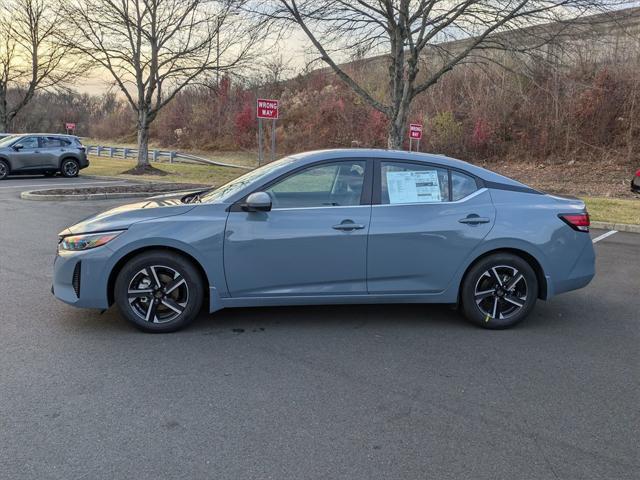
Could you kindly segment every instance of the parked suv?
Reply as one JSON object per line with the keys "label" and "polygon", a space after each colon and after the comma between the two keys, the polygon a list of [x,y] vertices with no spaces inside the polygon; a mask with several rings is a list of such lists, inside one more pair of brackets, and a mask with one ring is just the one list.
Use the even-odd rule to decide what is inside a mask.
{"label": "parked suv", "polygon": [[20,135],[12,135],[0,140],[0,180],[14,174],[43,174],[47,176],[52,176],[59,172],[65,177],[76,177],[80,169],[86,168],[89,164],[85,148],[77,137],[69,135],[47,134],[22,134]]}

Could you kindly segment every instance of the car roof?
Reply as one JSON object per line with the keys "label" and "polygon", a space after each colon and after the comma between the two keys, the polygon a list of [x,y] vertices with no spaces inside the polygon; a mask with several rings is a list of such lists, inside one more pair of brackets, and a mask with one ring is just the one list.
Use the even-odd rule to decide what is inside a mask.
{"label": "car roof", "polygon": [[75,135],[64,134],[54,133],[22,133],[20,134],[6,134],[11,136],[20,137],[37,136],[39,137],[43,136],[56,137],[75,138],[79,138]]}
{"label": "car roof", "polygon": [[380,149],[352,148],[348,149],[330,149],[311,151],[291,156],[302,161],[309,163],[323,159],[344,158],[372,158],[396,160],[400,161],[405,160],[423,162],[442,166],[448,168],[460,169],[487,181],[494,182],[516,186],[527,186],[519,182],[494,172],[462,160],[449,157],[445,155],[439,154]]}

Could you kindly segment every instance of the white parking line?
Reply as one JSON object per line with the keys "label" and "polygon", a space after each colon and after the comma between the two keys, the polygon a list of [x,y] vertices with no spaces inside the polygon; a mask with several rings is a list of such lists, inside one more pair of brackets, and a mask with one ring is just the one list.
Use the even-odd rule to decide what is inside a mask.
{"label": "white parking line", "polygon": [[617,233],[617,231],[616,230],[612,230],[610,231],[605,233],[597,237],[592,240],[593,244],[594,244]]}
{"label": "white parking line", "polygon": [[122,183],[122,181],[113,180],[111,181],[102,181],[87,183],[72,182],[62,183],[31,184],[20,184],[4,186],[0,186],[0,190],[5,189],[19,188],[28,189],[34,187],[41,187],[62,188],[67,187],[72,188],[78,186],[89,186],[99,184],[103,184]]}

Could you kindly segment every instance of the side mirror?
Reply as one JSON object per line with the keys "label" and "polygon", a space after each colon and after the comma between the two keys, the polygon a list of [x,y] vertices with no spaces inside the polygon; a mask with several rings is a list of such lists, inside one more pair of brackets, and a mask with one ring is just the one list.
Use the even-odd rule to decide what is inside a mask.
{"label": "side mirror", "polygon": [[248,196],[245,202],[242,206],[243,210],[250,212],[263,212],[270,211],[272,207],[272,202],[271,198],[269,194],[265,192],[254,192]]}
{"label": "side mirror", "polygon": [[14,144],[12,148],[16,151],[18,151],[22,149],[23,147],[23,145],[19,144]]}

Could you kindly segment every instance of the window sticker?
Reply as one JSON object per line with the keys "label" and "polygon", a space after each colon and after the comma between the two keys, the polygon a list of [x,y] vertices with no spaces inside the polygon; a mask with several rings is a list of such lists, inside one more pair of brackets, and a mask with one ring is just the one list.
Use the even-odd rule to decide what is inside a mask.
{"label": "window sticker", "polygon": [[386,172],[386,177],[389,200],[390,204],[411,203],[419,203],[442,202],[438,172],[434,170],[426,171]]}

